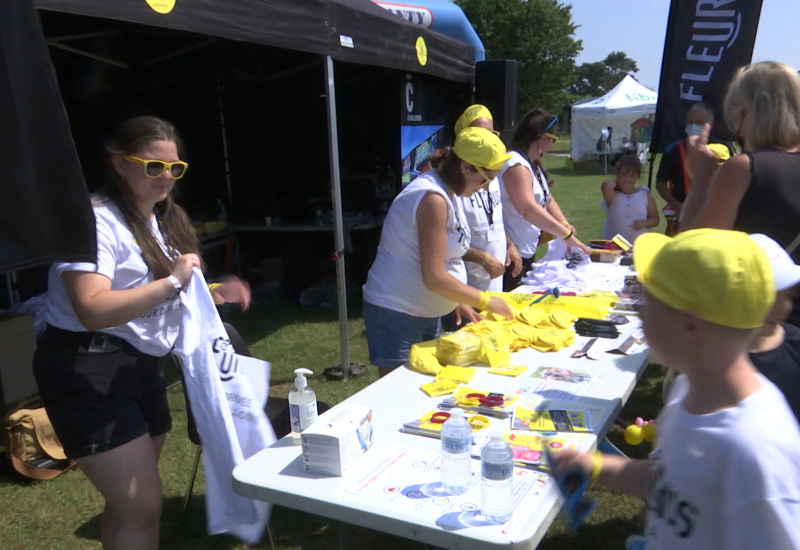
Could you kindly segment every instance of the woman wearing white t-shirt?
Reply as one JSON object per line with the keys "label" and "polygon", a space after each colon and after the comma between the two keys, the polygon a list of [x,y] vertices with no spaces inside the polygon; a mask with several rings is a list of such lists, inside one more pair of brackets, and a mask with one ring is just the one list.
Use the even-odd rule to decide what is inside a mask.
{"label": "woman wearing white t-shirt", "polygon": [[410,345],[438,337],[440,317],[453,311],[458,305],[462,314],[477,319],[470,306],[511,317],[511,311],[504,301],[467,285],[463,257],[469,249],[470,233],[459,207],[456,196],[468,196],[489,183],[508,158],[503,142],[494,133],[482,128],[467,128],[458,135],[452,148],[446,148],[431,160],[434,168],[416,178],[394,200],[385,219],[376,258],[363,288],[364,314],[371,363],[379,368],[382,376],[408,361]]}
{"label": "woman wearing white t-shirt", "polygon": [[[107,145],[107,182],[92,198],[97,230],[97,263],[64,263],[51,266],[45,317],[48,325],[34,356],[34,372],[44,405],[68,457],[73,459],[106,500],[101,523],[101,540],[104,548],[156,549],[158,545],[162,493],[157,461],[171,423],[161,365],[180,331],[181,304],[178,293],[189,283],[193,267],[201,266],[197,237],[185,212],[171,198],[175,182],[185,174],[188,164],[180,160],[181,141],[173,125],[154,117],[135,117],[118,126]],[[239,302],[245,310],[250,302],[249,286],[234,277],[210,290],[216,303]]]}
{"label": "woman wearing white t-shirt", "polygon": [[[517,276],[522,268],[520,256],[515,244],[507,239],[503,223],[501,194],[499,181],[495,177],[491,182],[470,196],[459,197],[460,205],[469,226],[471,235],[470,251],[464,256],[467,273],[467,284],[480,290],[503,291],[503,275],[508,266],[513,276]],[[493,118],[490,111],[483,105],[478,104],[468,107],[456,122],[454,128],[455,136],[468,127],[481,127],[494,132]]]}
{"label": "woman wearing white t-shirt", "polygon": [[530,269],[543,230],[564,240],[568,248],[576,246],[586,252],[587,248],[575,237],[575,228],[569,224],[550,191],[547,174],[541,162],[543,156],[557,140],[557,117],[542,109],[534,109],[523,118],[516,129],[511,148],[513,154],[499,175],[505,230],[510,240],[517,245],[523,264],[520,274],[516,277],[507,272],[504,282],[504,290],[511,290],[520,284],[521,277]]}

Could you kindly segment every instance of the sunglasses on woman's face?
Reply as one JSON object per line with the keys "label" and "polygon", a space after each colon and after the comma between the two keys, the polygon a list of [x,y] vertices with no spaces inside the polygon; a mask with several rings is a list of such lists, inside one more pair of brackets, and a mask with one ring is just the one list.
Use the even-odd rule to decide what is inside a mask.
{"label": "sunglasses on woman's face", "polygon": [[183,177],[188,167],[188,163],[181,161],[168,162],[160,160],[144,159],[128,155],[122,155],[122,158],[127,161],[141,163],[144,168],[144,173],[146,177],[153,178],[157,178],[161,176],[168,169],[170,174],[173,179],[179,179]]}

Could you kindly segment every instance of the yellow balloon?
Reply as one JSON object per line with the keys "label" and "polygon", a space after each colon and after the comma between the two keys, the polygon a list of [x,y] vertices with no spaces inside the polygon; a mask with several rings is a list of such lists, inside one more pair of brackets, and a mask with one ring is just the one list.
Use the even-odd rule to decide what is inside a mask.
{"label": "yellow balloon", "polygon": [[649,422],[651,423],[644,424],[641,429],[642,436],[646,441],[650,442],[654,442],[656,436],[657,428],[655,423]]}
{"label": "yellow balloon", "polygon": [[633,445],[637,445],[643,442],[642,428],[634,424],[629,426],[625,429],[624,436],[626,443]]}
{"label": "yellow balloon", "polygon": [[175,6],[175,0],[146,0],[149,6],[155,11],[162,14],[166,14],[171,12]]}

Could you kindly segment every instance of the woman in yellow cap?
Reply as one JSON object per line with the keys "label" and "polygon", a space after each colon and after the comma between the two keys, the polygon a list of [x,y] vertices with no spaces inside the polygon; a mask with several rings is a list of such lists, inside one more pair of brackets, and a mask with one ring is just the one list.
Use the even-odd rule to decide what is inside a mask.
{"label": "woman in yellow cap", "polygon": [[[463,257],[466,263],[468,284],[480,290],[499,291],[503,289],[503,276],[508,266],[515,277],[522,268],[521,261],[517,248],[511,240],[507,238],[504,225],[499,181],[495,177],[491,183],[469,196],[458,197],[471,232],[471,250]],[[493,118],[490,111],[483,105],[476,104],[467,108],[455,124],[454,129],[456,136],[467,127],[480,127],[494,132]]]}
{"label": "woman in yellow cap", "polygon": [[491,181],[509,158],[502,141],[493,133],[484,128],[466,128],[458,135],[453,146],[440,151],[432,160],[433,169],[417,177],[394,200],[385,219],[376,258],[363,289],[365,322],[371,363],[379,368],[382,376],[406,362],[412,344],[439,337],[440,317],[451,312],[461,303],[511,318],[511,310],[504,301],[467,285],[463,257],[469,249],[470,232],[457,201],[456,196],[469,196]]}
{"label": "woman in yellow cap", "polygon": [[547,174],[541,162],[541,158],[557,140],[557,117],[542,109],[535,109],[523,117],[515,132],[511,148],[512,156],[499,175],[506,233],[519,249],[523,264],[519,277],[507,273],[504,283],[505,290],[511,290],[519,285],[522,277],[531,267],[543,231],[564,240],[568,250],[574,246],[588,253],[587,248],[576,238],[574,226],[570,225],[551,193]]}

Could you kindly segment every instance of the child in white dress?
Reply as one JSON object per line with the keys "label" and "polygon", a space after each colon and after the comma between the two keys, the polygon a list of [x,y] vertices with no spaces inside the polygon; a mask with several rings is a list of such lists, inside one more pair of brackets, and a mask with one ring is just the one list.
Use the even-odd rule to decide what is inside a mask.
{"label": "child in white dress", "polygon": [[657,206],[648,188],[635,186],[641,174],[641,164],[636,155],[625,155],[616,164],[616,180],[605,180],[601,185],[601,190],[604,200],[600,203],[606,214],[606,220],[603,230],[602,239],[610,239],[619,234],[630,242],[659,224],[659,216]]}

